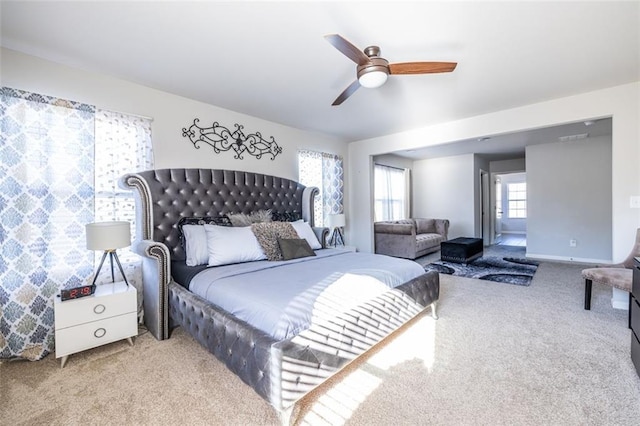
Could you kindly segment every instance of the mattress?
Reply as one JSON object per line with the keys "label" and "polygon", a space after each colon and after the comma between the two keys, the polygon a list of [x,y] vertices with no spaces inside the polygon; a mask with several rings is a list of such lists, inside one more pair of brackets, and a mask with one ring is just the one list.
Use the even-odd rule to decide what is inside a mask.
{"label": "mattress", "polygon": [[425,273],[421,266],[412,261],[367,253],[356,253],[333,249],[316,250],[316,256],[286,261],[259,261],[208,268],[196,274],[189,285],[189,290],[266,333],[278,340],[288,339],[307,329],[315,322],[330,321],[364,302]]}

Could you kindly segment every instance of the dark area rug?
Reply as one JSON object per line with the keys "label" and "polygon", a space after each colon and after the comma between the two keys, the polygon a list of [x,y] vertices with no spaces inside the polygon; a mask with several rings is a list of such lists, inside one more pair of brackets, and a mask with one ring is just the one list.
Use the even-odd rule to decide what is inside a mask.
{"label": "dark area rug", "polygon": [[429,271],[434,270],[440,273],[464,277],[525,286],[529,286],[539,264],[538,262],[529,260],[524,258],[506,257],[485,256],[466,264],[456,263],[439,260],[425,266],[425,271]]}

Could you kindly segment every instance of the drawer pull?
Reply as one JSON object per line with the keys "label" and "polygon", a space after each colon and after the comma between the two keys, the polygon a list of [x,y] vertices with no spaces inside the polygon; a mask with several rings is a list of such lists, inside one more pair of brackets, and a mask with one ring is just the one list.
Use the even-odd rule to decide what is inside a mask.
{"label": "drawer pull", "polygon": [[98,314],[102,314],[106,309],[106,308],[103,304],[99,304],[93,307],[95,308],[93,309],[94,313]]}
{"label": "drawer pull", "polygon": [[100,338],[104,337],[106,333],[106,329],[104,328],[99,328],[94,331],[94,335],[96,338]]}

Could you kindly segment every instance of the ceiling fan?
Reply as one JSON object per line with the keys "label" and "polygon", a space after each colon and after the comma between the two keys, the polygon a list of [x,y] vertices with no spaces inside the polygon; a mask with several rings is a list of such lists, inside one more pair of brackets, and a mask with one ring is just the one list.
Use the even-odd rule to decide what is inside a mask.
{"label": "ceiling fan", "polygon": [[374,88],[382,86],[386,81],[389,74],[393,75],[404,74],[419,74],[452,72],[457,66],[457,62],[416,62],[394,63],[390,64],[386,59],[380,57],[380,48],[377,46],[368,46],[362,51],[338,34],[325,35],[325,39],[346,56],[357,64],[357,79],[346,88],[336,99],[332,105],[336,106],[341,104],[356,91],[359,87]]}

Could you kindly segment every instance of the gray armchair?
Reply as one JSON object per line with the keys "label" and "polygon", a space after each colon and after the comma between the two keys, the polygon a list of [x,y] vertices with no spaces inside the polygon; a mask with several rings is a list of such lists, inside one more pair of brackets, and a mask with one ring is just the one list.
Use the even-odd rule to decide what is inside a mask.
{"label": "gray armchair", "polygon": [[445,219],[416,218],[393,221],[374,222],[375,253],[404,258],[413,259],[440,250],[440,242],[448,240],[448,235],[449,221]]}

